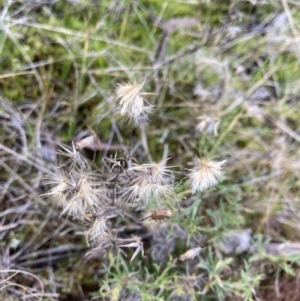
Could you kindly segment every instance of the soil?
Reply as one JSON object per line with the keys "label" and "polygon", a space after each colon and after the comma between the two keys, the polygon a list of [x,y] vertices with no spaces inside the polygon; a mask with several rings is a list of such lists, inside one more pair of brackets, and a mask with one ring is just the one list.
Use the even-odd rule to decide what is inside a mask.
{"label": "soil", "polygon": [[300,280],[294,277],[286,275],[281,275],[279,281],[278,280],[277,291],[275,288],[275,279],[272,279],[262,283],[261,288],[258,295],[261,301],[300,301]]}

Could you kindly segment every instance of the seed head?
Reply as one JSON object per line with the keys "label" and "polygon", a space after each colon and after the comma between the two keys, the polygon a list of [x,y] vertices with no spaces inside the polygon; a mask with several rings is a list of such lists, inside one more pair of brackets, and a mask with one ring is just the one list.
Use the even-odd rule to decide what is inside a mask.
{"label": "seed head", "polygon": [[123,195],[125,198],[127,202],[135,203],[146,205],[152,201],[152,200],[156,200],[158,202],[162,199],[169,198],[172,194],[172,190],[170,186],[166,185],[159,184],[155,184],[148,182],[145,180],[141,180],[134,185],[130,186],[125,192]]}
{"label": "seed head", "polygon": [[82,216],[88,213],[94,213],[103,207],[105,203],[107,191],[105,188],[100,186],[100,182],[97,178],[96,174],[91,173],[81,169],[80,171],[76,172],[73,171],[74,178],[76,179],[76,189],[66,206],[64,208],[62,214],[66,214],[75,218],[82,218]]}
{"label": "seed head", "polygon": [[104,244],[107,245],[111,243],[110,240],[109,235],[107,232],[108,229],[107,224],[106,218],[102,216],[97,216],[94,221],[94,222],[89,231],[89,240],[95,240]]}
{"label": "seed head", "polygon": [[63,211],[62,211],[61,215],[67,214],[67,216],[70,216],[74,218],[80,219],[85,213],[85,208],[83,203],[83,199],[81,195],[77,193],[69,200],[65,206]]}
{"label": "seed head", "polygon": [[120,105],[123,105],[132,102],[136,97],[140,95],[142,89],[144,84],[144,82],[140,84],[134,83],[136,82],[132,83],[128,82],[127,84],[118,84],[118,88],[116,90],[118,100],[119,98],[120,100]]}
{"label": "seed head", "polygon": [[76,185],[75,181],[71,174],[66,174],[63,170],[59,169],[53,169],[53,171],[45,182],[45,184],[55,185],[54,186],[48,193],[43,194],[43,196],[46,196],[50,201],[55,203],[56,205],[60,207],[64,207],[66,205],[67,201],[67,197],[71,191],[75,189]]}
{"label": "seed head", "polygon": [[200,191],[202,192],[208,188],[215,186],[218,182],[223,180],[223,174],[222,169],[226,162],[225,160],[219,162],[206,160],[200,160],[198,157],[198,162],[196,166],[191,170],[187,183],[191,188],[193,193]]}
{"label": "seed head", "polygon": [[154,93],[146,93],[141,91],[145,82],[139,84],[135,83],[129,83],[121,85],[122,84],[118,84],[118,88],[116,89],[117,99],[119,99],[120,116],[136,124],[138,124],[140,117],[144,116],[152,110],[152,106],[141,96],[153,94]]}
{"label": "seed head", "polygon": [[141,203],[146,205],[152,200],[158,201],[165,198],[169,198],[172,194],[172,187],[167,183],[170,179],[172,173],[171,168],[166,166],[166,160],[162,160],[156,164],[156,162],[139,165],[137,164],[133,167],[128,170],[131,171],[135,171],[134,175],[136,175],[133,181],[131,181],[129,188],[124,192],[123,196],[127,199],[125,200],[134,203]]}
{"label": "seed head", "polygon": [[86,165],[83,158],[79,152],[76,149],[74,142],[72,140],[72,150],[70,150],[60,145],[60,147],[63,149],[58,151],[58,154],[60,154],[69,158],[66,163],[65,162],[62,166],[66,165],[70,163],[71,163],[71,168],[73,168],[75,166],[79,167],[81,169],[86,169]]}
{"label": "seed head", "polygon": [[148,182],[156,184],[165,184],[172,174],[171,170],[172,166],[167,166],[166,163],[168,159],[162,159],[161,161],[157,162],[153,162],[140,165],[136,164],[134,164],[136,165],[128,170],[133,170],[141,172],[148,181]]}

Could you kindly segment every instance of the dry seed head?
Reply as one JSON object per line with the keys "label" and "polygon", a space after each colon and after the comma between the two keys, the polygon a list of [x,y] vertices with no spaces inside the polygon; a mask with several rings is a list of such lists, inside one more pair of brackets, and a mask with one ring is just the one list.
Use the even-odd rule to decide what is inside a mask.
{"label": "dry seed head", "polygon": [[61,145],[59,146],[64,150],[60,150],[59,149],[58,154],[68,157],[69,157],[69,160],[64,164],[62,166],[66,165],[70,163],[71,163],[71,167],[77,166],[78,167],[81,169],[86,169],[86,165],[83,158],[79,152],[76,149],[74,142],[72,140],[72,150],[70,150],[66,148]]}
{"label": "dry seed head", "polygon": [[187,183],[190,187],[193,193],[200,191],[202,192],[208,188],[215,186],[218,182],[223,180],[223,174],[222,169],[227,161],[225,160],[219,162],[215,161],[204,160],[200,160],[198,157],[198,164],[191,171]]}
{"label": "dry seed head", "polygon": [[73,173],[76,175],[77,183],[77,191],[81,193],[81,194],[85,200],[84,201],[88,207],[89,211],[93,212],[96,210],[93,210],[99,208],[105,205],[107,198],[107,193],[108,193],[106,188],[101,186],[101,183],[97,174],[83,170],[78,171],[80,172]]}
{"label": "dry seed head", "polygon": [[172,172],[171,170],[172,166],[167,166],[166,163],[168,159],[163,159],[157,163],[155,162],[148,163],[140,165],[136,164],[134,164],[136,165],[128,170],[133,170],[141,172],[147,180],[151,183],[158,184],[162,184],[166,183],[168,179],[172,176]]}
{"label": "dry seed head", "polygon": [[135,98],[136,97],[140,94],[145,82],[141,83],[142,84],[132,83],[128,82],[127,84],[118,84],[118,88],[116,90],[117,95],[117,99],[120,99],[120,105],[124,105],[124,104],[132,102]]}
{"label": "dry seed head", "polygon": [[85,209],[83,204],[81,195],[77,194],[75,194],[67,203],[62,212],[61,215],[67,214],[67,216],[70,216],[74,218],[81,219],[83,215],[84,217],[85,211]]}
{"label": "dry seed head", "polygon": [[141,96],[137,95],[134,99],[131,100],[131,102],[123,102],[123,104],[122,106],[120,101],[121,110],[120,113],[123,116],[129,115],[127,116],[133,118],[137,118],[144,113],[144,100]]}
{"label": "dry seed head", "polygon": [[145,95],[154,94],[152,93],[145,93],[141,92],[142,89],[145,82],[139,84],[135,83],[129,83],[121,85],[122,84],[118,84],[118,88],[116,89],[117,99],[119,99],[120,116],[136,124],[138,124],[140,117],[144,116],[152,110],[152,106],[148,104],[148,106],[146,100],[141,96]]}
{"label": "dry seed head", "polygon": [[154,212],[153,213],[151,216],[152,219],[156,221],[161,220],[169,219],[173,214],[171,210],[158,210]]}
{"label": "dry seed head", "polygon": [[83,174],[81,178],[79,179],[78,183],[77,192],[74,196],[74,198],[77,198],[77,201],[82,204],[84,213],[86,213],[91,212],[91,213],[95,212],[95,210],[100,208],[98,197],[96,194],[96,187],[94,187],[93,183],[87,174]]}
{"label": "dry seed head", "polygon": [[147,205],[151,200],[155,200],[159,202],[160,200],[168,198],[172,195],[172,186],[167,183],[171,176],[172,175],[171,168],[166,166],[167,159],[162,161],[155,163],[156,162],[139,165],[137,164],[133,167],[128,170],[133,171],[135,177],[133,181],[129,184],[129,188],[122,194],[128,202],[137,203],[141,203]]}
{"label": "dry seed head", "polygon": [[53,169],[53,171],[45,183],[46,184],[55,185],[49,192],[43,195],[47,197],[50,201],[55,203],[56,205],[60,207],[64,207],[65,206],[67,201],[67,197],[70,192],[75,189],[76,185],[76,184],[71,174],[66,174],[63,170],[59,169]]}
{"label": "dry seed head", "polygon": [[202,249],[201,247],[196,247],[198,248],[194,248],[187,251],[183,254],[179,256],[179,260],[183,261],[187,260],[192,259],[196,256],[199,255],[199,254]]}
{"label": "dry seed head", "polygon": [[110,244],[110,239],[108,233],[107,234],[108,226],[107,228],[106,218],[102,216],[97,216],[99,217],[96,217],[92,226],[89,231],[89,240],[95,240],[102,243],[106,245],[109,244]]}
{"label": "dry seed head", "polygon": [[139,204],[146,205],[152,201],[153,200],[157,201],[159,203],[160,200],[169,198],[172,194],[172,190],[170,186],[166,185],[156,184],[150,183],[146,181],[142,181],[134,185],[129,187],[123,194],[123,196],[126,200],[126,202],[130,202],[134,204],[138,203]]}
{"label": "dry seed head", "polygon": [[95,193],[94,189],[90,186],[89,187],[87,186],[84,187],[82,186],[79,191],[75,194],[73,198],[75,199],[76,198],[78,202],[82,204],[84,214],[87,213],[94,213],[98,210],[96,209],[100,209],[100,204],[98,200],[98,196]]}
{"label": "dry seed head", "polygon": [[81,219],[85,214],[91,213],[95,213],[105,205],[105,203],[107,192],[105,188],[100,186],[100,182],[95,174],[86,171],[81,169],[80,171],[75,172],[73,171],[72,173],[76,182],[76,188],[71,196],[62,213],[72,217]]}

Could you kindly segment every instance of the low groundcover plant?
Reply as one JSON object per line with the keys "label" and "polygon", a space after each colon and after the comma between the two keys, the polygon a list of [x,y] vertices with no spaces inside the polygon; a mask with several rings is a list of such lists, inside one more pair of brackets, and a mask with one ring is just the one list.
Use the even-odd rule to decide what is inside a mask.
{"label": "low groundcover plant", "polygon": [[[72,150],[62,146],[58,153],[68,159],[59,166],[54,168],[46,183],[53,186],[44,196],[61,210],[61,214],[76,220],[87,223],[90,227],[85,231],[88,244],[96,250],[115,246],[119,248],[135,248],[130,263],[140,252],[143,257],[144,253],[142,238],[136,235],[126,238],[118,237],[118,229],[113,229],[111,220],[118,216],[127,217],[141,223],[149,218],[157,222],[171,218],[179,200],[175,191],[178,186],[175,181],[174,166],[168,166],[169,158],[162,158],[159,162],[133,163],[130,154],[130,149],[126,150],[125,156],[110,158],[106,158],[104,166],[107,172],[100,172],[93,168],[93,163],[84,158],[79,149],[98,141],[96,136],[90,136],[76,143],[72,142]],[[134,82],[118,86],[116,92],[120,117],[128,121],[131,126],[138,126],[141,119],[147,117],[149,112],[153,110],[153,106],[142,97],[155,94],[142,92],[145,82],[138,84]],[[197,158],[195,165],[190,171],[184,186],[194,194],[215,186],[218,182],[223,180],[223,170],[226,160],[220,162]],[[185,260],[193,258],[200,253],[201,247],[197,247],[180,256],[179,260]],[[141,219],[134,215],[133,208],[140,210],[152,210],[151,214]]]}

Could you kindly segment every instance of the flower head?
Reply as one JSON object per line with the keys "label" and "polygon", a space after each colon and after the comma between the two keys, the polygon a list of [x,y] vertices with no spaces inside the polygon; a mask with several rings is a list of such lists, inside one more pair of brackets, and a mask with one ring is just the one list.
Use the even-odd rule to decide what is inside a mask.
{"label": "flower head", "polygon": [[223,174],[222,169],[227,161],[225,160],[219,162],[215,161],[204,160],[200,160],[198,157],[198,162],[196,166],[191,170],[187,183],[191,188],[193,193],[200,191],[202,192],[208,188],[215,186],[218,182],[223,180]]}
{"label": "flower head", "polygon": [[142,97],[145,95],[155,94],[153,93],[146,93],[141,91],[145,82],[139,84],[135,83],[128,83],[123,85],[119,84],[116,90],[117,95],[117,99],[119,99],[120,116],[136,124],[138,124],[140,118],[148,113],[152,110],[152,106]]}

